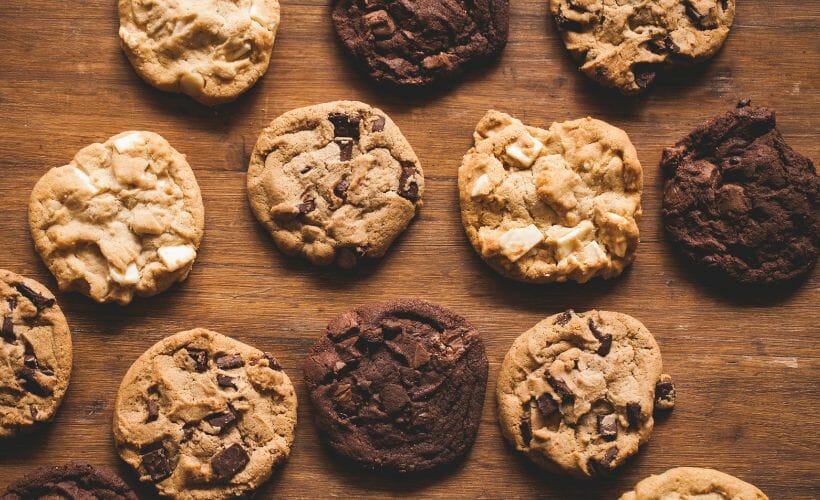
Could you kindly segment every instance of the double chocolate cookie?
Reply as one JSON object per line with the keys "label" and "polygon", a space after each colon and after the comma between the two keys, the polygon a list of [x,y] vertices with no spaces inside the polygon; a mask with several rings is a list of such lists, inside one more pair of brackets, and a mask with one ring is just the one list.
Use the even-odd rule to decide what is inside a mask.
{"label": "double chocolate cookie", "polygon": [[348,51],[377,82],[406,86],[421,86],[447,79],[461,72],[466,65],[498,55],[507,43],[509,6],[508,0],[335,0],[332,15],[337,34]]}
{"label": "double chocolate cookie", "polygon": [[677,467],[660,474],[651,476],[639,482],[634,490],[621,495],[620,500],[691,499],[721,499],[744,500],[768,500],[767,496],[754,486],[728,474],[712,469],[689,467]]}
{"label": "double chocolate cookie", "polygon": [[146,351],[130,368],[120,386],[114,409],[114,434],[119,455],[139,473],[140,479],[154,484],[161,495],[177,498],[234,498],[249,494],[269,477],[273,468],[288,457],[294,435],[297,402],[293,386],[274,357],[233,339],[205,329],[196,329],[175,334],[162,340]]}
{"label": "double chocolate cookie", "polygon": [[8,437],[30,428],[39,422],[51,419],[59,406],[67,389],[72,368],[72,345],[71,334],[63,314],[53,295],[42,285],[35,281],[5,270],[0,269],[0,359],[0,438]]}
{"label": "double chocolate cookie", "polygon": [[447,464],[466,453],[474,441],[480,420],[488,372],[488,363],[480,336],[464,319],[448,310],[420,300],[400,300],[384,304],[365,306],[340,316],[330,323],[326,332],[313,347],[304,367],[306,383],[310,391],[316,422],[322,434],[337,453],[366,468],[400,472],[416,472]]}
{"label": "double chocolate cookie", "polygon": [[65,465],[41,468],[36,470],[9,486],[5,492],[0,495],[0,500],[64,499],[89,500],[97,499],[106,500],[137,500],[136,494],[117,476],[109,470],[77,462],[73,462]]}
{"label": "double chocolate cookie", "polygon": [[820,213],[818,209],[819,180],[812,161],[796,152],[787,144],[777,128],[774,111],[761,107],[753,107],[745,100],[738,107],[704,123],[674,146],[664,151],[661,165],[667,176],[663,200],[663,212],[666,229],[686,256],[742,284],[765,285],[788,281],[807,274],[816,263],[820,241]]}

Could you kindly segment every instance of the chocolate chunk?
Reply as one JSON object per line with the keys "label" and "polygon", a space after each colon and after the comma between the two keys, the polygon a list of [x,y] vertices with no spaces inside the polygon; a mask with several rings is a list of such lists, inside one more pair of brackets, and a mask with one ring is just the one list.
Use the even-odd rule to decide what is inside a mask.
{"label": "chocolate chunk", "polygon": [[245,468],[249,461],[249,457],[247,453],[241,445],[235,443],[216,454],[211,460],[211,467],[215,476],[220,479],[226,479],[232,477]]}
{"label": "chocolate chunk", "polygon": [[343,177],[334,185],[333,190],[334,195],[342,199],[346,198],[346,193],[350,185],[350,183],[347,177]]}
{"label": "chocolate chunk", "polygon": [[297,205],[297,209],[300,215],[304,215],[313,211],[316,209],[316,205],[314,199],[308,199],[302,203]]}
{"label": "chocolate chunk", "polygon": [[13,345],[16,341],[16,337],[14,333],[13,324],[13,318],[10,316],[3,316],[2,328],[0,330],[0,336],[5,341]]}
{"label": "chocolate chunk", "polygon": [[613,338],[611,334],[607,334],[602,332],[593,321],[593,320],[589,318],[588,325],[591,331],[600,344],[596,352],[600,356],[604,357],[610,352]]}
{"label": "chocolate chunk", "polygon": [[526,418],[522,418],[521,422],[519,426],[523,441],[526,446],[530,446],[529,445],[532,439],[532,430],[530,421],[528,417]]}
{"label": "chocolate chunk", "polygon": [[143,455],[141,463],[143,470],[150,476],[152,481],[156,483],[161,481],[168,477],[172,474],[172,468],[165,449],[160,447]]}
{"label": "chocolate chunk", "polygon": [[401,169],[401,173],[399,181],[399,195],[413,202],[417,201],[419,197],[419,189],[415,177],[416,172],[415,165],[411,162],[402,162]]}
{"label": "chocolate chunk", "polygon": [[194,429],[197,425],[195,422],[189,422],[184,424],[182,429],[183,433],[183,442],[189,441],[193,437]]}
{"label": "chocolate chunk", "polygon": [[693,22],[697,27],[702,28],[702,22],[705,16],[701,14],[690,4],[686,2],[685,8],[686,14],[691,18]]}
{"label": "chocolate chunk", "polygon": [[631,402],[626,404],[626,409],[627,419],[629,423],[630,428],[635,429],[640,426],[642,419],[641,405],[637,402]]}
{"label": "chocolate chunk", "polygon": [[337,138],[341,137],[348,138],[355,140],[359,140],[359,128],[360,118],[355,116],[352,117],[348,115],[339,113],[335,113],[328,116],[328,120],[334,125],[334,137]]}
{"label": "chocolate chunk", "polygon": [[22,283],[17,283],[12,285],[18,290],[18,292],[32,302],[35,306],[38,312],[38,313],[44,309],[52,307],[55,303],[55,299],[48,299],[41,295]]}
{"label": "chocolate chunk", "polygon": [[431,355],[421,343],[417,343],[415,349],[414,355],[412,360],[411,365],[415,370],[426,364],[430,361]]}
{"label": "chocolate chunk", "polygon": [[737,103],[736,108],[740,109],[741,108],[747,107],[751,105],[751,99],[746,98],[741,100]]}
{"label": "chocolate chunk", "polygon": [[379,132],[384,130],[386,119],[384,116],[380,115],[375,115],[376,119],[373,123],[372,126],[372,132]]}
{"label": "chocolate chunk", "polygon": [[618,450],[617,446],[613,446],[606,451],[604,455],[600,460],[591,457],[588,461],[588,467],[594,476],[605,476],[611,469],[612,465],[618,454]]}
{"label": "chocolate chunk", "polygon": [[186,348],[189,356],[195,363],[195,370],[201,373],[206,371],[208,367],[208,353],[203,350],[188,348]]}
{"label": "chocolate chunk", "polygon": [[147,411],[148,415],[146,421],[147,422],[152,422],[158,419],[159,411],[159,406],[156,400],[152,399],[148,399],[147,404]]}
{"label": "chocolate chunk", "polygon": [[337,144],[340,150],[340,161],[348,161],[352,159],[353,153],[353,140],[346,138],[338,138],[333,141]]}
{"label": "chocolate chunk", "polygon": [[234,381],[232,377],[226,375],[218,374],[217,377],[217,382],[220,387],[227,388],[236,388]]}
{"label": "chocolate chunk", "polygon": [[236,420],[236,416],[231,407],[227,407],[225,411],[209,415],[203,419],[212,426],[221,430],[223,430]]}
{"label": "chocolate chunk", "polygon": [[380,395],[385,412],[391,415],[395,415],[399,413],[411,402],[406,390],[401,385],[388,383],[383,386],[379,394]]}
{"label": "chocolate chunk", "polygon": [[655,80],[657,73],[653,64],[639,63],[634,65],[632,69],[635,79],[636,85],[641,89],[646,89]]}
{"label": "chocolate chunk", "polygon": [[24,382],[22,384],[25,390],[35,395],[42,397],[46,397],[52,394],[52,390],[42,385],[37,378],[37,370],[33,369],[28,366],[24,366],[16,375]]}
{"label": "chocolate chunk", "polygon": [[216,358],[216,363],[218,368],[223,369],[233,369],[238,368],[244,366],[244,361],[241,356],[242,355],[224,355]]}
{"label": "chocolate chunk", "polygon": [[563,9],[559,6],[558,13],[556,16],[556,22],[560,30],[565,31],[573,31],[578,32],[583,31],[583,27],[579,22],[572,20],[568,19],[563,13]]}
{"label": "chocolate chunk", "polygon": [[565,326],[572,318],[574,311],[571,309],[569,309],[557,315],[553,323],[560,326]]}
{"label": "chocolate chunk", "polygon": [[268,361],[268,364],[269,368],[275,371],[280,371],[283,369],[282,368],[278,361],[269,353],[265,352],[262,357]]}
{"label": "chocolate chunk", "polygon": [[597,418],[598,433],[604,440],[609,441],[616,439],[618,427],[617,418],[617,414],[611,413],[613,414],[602,415],[598,415]]}
{"label": "chocolate chunk", "polygon": [[536,403],[537,407],[544,418],[548,418],[552,415],[559,410],[558,404],[553,400],[550,394],[545,393],[540,396],[536,399]]}
{"label": "chocolate chunk", "polygon": [[662,374],[660,380],[656,383],[655,390],[655,410],[669,410],[675,406],[676,398],[676,391],[671,377],[667,374]]}
{"label": "chocolate chunk", "polygon": [[35,405],[34,404],[30,404],[29,407],[30,413],[32,417],[35,421],[39,412],[39,411]]}
{"label": "chocolate chunk", "polygon": [[568,403],[574,400],[575,396],[565,382],[557,379],[551,376],[547,376],[547,380],[550,385],[556,392],[561,398],[563,403]]}

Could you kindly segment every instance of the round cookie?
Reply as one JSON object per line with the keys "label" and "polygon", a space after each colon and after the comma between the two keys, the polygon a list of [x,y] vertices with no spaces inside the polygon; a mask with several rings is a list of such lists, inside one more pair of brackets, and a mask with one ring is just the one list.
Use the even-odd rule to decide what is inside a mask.
{"label": "round cookie", "polygon": [[639,321],[625,314],[594,310],[579,314],[569,310],[545,319],[516,339],[501,366],[497,388],[498,414],[503,434],[514,447],[540,466],[550,471],[585,478],[604,475],[619,466],[648,440],[654,424],[653,411],[656,406],[668,409],[674,404],[674,387],[669,376],[662,377],[661,353],[653,336]]}
{"label": "round cookie", "polygon": [[79,499],[137,500],[137,496],[123,480],[107,469],[94,467],[88,464],[77,462],[72,462],[66,465],[39,468],[8,487],[6,491],[0,496],[0,500],[59,499],[66,498]]}
{"label": "round cookie", "polygon": [[71,334],[65,318],[54,297],[47,288],[35,281],[5,270],[0,269],[0,369],[0,438],[10,437],[52,418],[61,403],[68,386],[72,367],[72,343]]}
{"label": "round cookie", "polygon": [[720,500],[724,499],[741,500],[768,500],[767,496],[756,487],[733,476],[712,469],[688,467],[680,467],[671,469],[659,475],[653,475],[639,482],[633,490],[622,495],[619,500],[653,500],[663,498],[688,500],[689,499],[711,499]]}
{"label": "round cookie", "polygon": [[122,48],[141,78],[162,91],[185,93],[206,106],[232,101],[251,87],[267,71],[280,18],[278,0],[174,0],[157,2],[152,0],[119,0],[120,37]]}
{"label": "round cookie", "polygon": [[337,34],[350,55],[379,83],[416,87],[452,78],[473,63],[489,59],[500,54],[507,42],[509,9],[509,0],[426,0],[411,2],[397,2],[386,0],[335,0],[332,15]]}
{"label": "round cookie", "polygon": [[550,9],[566,47],[581,64],[580,68],[583,73],[603,86],[615,88],[625,94],[634,94],[642,92],[651,85],[660,70],[674,66],[689,65],[703,61],[715,55],[727,38],[735,13],[735,0],[550,0]]}
{"label": "round cookie", "polygon": [[642,169],[634,147],[625,132],[604,122],[589,118],[553,124],[548,130],[526,126],[510,115],[489,110],[478,124],[474,133],[475,145],[464,157],[458,175],[458,182],[462,221],[472,246],[486,262],[502,275],[524,282],[541,283],[571,280],[583,283],[596,276],[610,278],[618,275],[633,261],[639,240],[638,220],[641,214]]}
{"label": "round cookie", "polygon": [[820,245],[820,213],[817,203],[820,181],[812,161],[796,152],[787,144],[777,128],[774,112],[766,108],[749,106],[746,100],[740,106],[702,124],[674,146],[664,151],[661,164],[667,176],[663,199],[663,212],[665,227],[677,245],[689,259],[744,285],[769,285],[785,282],[808,274],[816,262]]}
{"label": "round cookie", "polygon": [[146,351],[131,367],[121,383],[114,409],[114,435],[119,455],[138,472],[142,481],[153,483],[160,495],[183,499],[214,499],[239,497],[249,494],[267,480],[274,468],[288,457],[295,430],[297,401],[291,381],[271,355],[230,338],[205,329],[193,329],[167,337]]}
{"label": "round cookie", "polygon": [[68,165],[52,168],[38,181],[31,195],[29,207],[29,225],[36,249],[56,279],[61,290],[80,292],[99,302],[117,302],[125,306],[136,295],[144,297],[160,293],[176,282],[184,280],[192,268],[204,230],[204,211],[200,191],[192,170],[184,156],[171,147],[165,139],[155,133],[131,131],[115,135],[103,144],[95,143],[80,150]]}
{"label": "round cookie", "polygon": [[387,303],[365,306],[340,316],[330,323],[326,332],[313,347],[304,367],[305,380],[311,395],[315,420],[323,437],[338,454],[366,468],[402,473],[423,471],[450,463],[466,453],[474,441],[480,421],[487,380],[488,364],[483,344],[477,331],[461,317],[443,308],[421,300],[405,299]]}
{"label": "round cookie", "polygon": [[398,128],[384,112],[359,102],[338,101],[293,110],[278,117],[261,133],[250,160],[247,182],[250,204],[257,218],[270,232],[278,248],[287,255],[300,255],[313,264],[323,265],[335,262],[341,267],[352,268],[362,258],[382,257],[393,241],[407,226],[421,207],[424,181],[421,165],[413,150]]}

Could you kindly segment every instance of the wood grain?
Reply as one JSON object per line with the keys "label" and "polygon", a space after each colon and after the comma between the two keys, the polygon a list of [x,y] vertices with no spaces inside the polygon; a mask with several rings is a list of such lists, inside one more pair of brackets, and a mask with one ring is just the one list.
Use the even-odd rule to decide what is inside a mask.
{"label": "wood grain", "polygon": [[[121,377],[140,353],[167,334],[195,326],[208,327],[275,353],[297,385],[300,402],[298,430],[292,457],[261,491],[260,498],[352,496],[615,498],[645,476],[679,465],[715,467],[753,482],[774,499],[820,497],[820,393],[818,272],[792,291],[757,294],[721,290],[684,265],[660,229],[660,152],[698,123],[747,97],[778,110],[780,127],[794,148],[820,161],[820,75],[819,1],[740,0],[735,25],[724,50],[708,65],[667,75],[644,97],[624,98],[599,90],[580,75],[557,37],[544,0],[512,0],[510,42],[498,64],[471,73],[454,87],[412,96],[394,95],[369,83],[346,59],[333,34],[326,0],[282,0],[282,22],[269,72],[252,90],[236,102],[213,111],[183,97],[156,92],[137,77],[118,47],[115,1],[1,0],[0,7],[0,266],[37,279],[55,290],[55,282],[34,251],[27,227],[26,202],[36,180],[49,168],[67,163],[79,148],[127,129],[146,129],[160,133],[189,158],[201,186],[206,208],[206,232],[199,259],[187,281],[166,293],[125,307],[100,306],[75,293],[58,297],[74,333],[75,363],[70,389],[56,420],[34,435],[0,443],[0,488],[35,466],[79,459],[116,468],[133,485],[134,477],[117,458],[110,433],[113,399]],[[635,265],[621,278],[582,285],[522,286],[496,276],[471,250],[459,221],[455,176],[477,120],[492,106],[538,126],[591,114],[627,130],[644,165],[646,186],[641,244]],[[361,473],[331,456],[317,438],[300,369],[307,350],[332,317],[362,302],[417,295],[457,310],[483,332],[492,369],[478,441],[469,456],[455,468],[429,476],[399,479]],[[506,446],[497,428],[493,390],[498,367],[513,339],[543,317],[570,307],[580,310],[599,308],[624,312],[640,318],[658,338],[667,370],[678,380],[678,408],[659,424],[641,453],[610,480],[582,483],[548,475],[528,465]],[[423,213],[381,262],[351,274],[309,267],[281,256],[248,209],[244,189],[248,155],[261,128],[277,115],[295,107],[337,99],[358,99],[383,108],[399,124],[423,163],[428,185]]]}

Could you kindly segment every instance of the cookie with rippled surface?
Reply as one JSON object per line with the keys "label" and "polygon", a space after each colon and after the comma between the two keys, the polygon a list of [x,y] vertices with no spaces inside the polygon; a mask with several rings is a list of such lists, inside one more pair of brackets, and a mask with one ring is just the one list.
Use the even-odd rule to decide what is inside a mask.
{"label": "cookie with rippled surface", "polygon": [[6,491],[0,496],[0,500],[62,499],[87,500],[91,499],[112,500],[137,500],[137,496],[123,480],[109,470],[78,462],[73,462],[65,465],[40,468],[28,474],[8,487]]}
{"label": "cookie with rippled surface", "polygon": [[619,500],[637,500],[678,499],[683,500],[708,499],[721,500],[725,499],[738,500],[768,500],[767,496],[754,486],[728,474],[713,469],[689,467],[681,467],[671,469],[661,474],[651,476],[639,482],[633,490],[622,495]]}
{"label": "cookie with rippled surface", "polygon": [[381,257],[421,209],[424,184],[422,167],[412,148],[393,121],[381,110],[360,102],[338,101],[293,110],[275,119],[261,134],[252,154],[247,177],[247,189],[251,207],[257,218],[271,234],[277,247],[286,255],[297,255],[316,265],[336,264],[344,268],[352,268],[361,260]]}
{"label": "cookie with rippled surface", "polygon": [[232,498],[250,494],[270,477],[273,469],[288,457],[295,432],[297,400],[293,386],[274,356],[204,328],[177,333],[162,340],[146,351],[131,367],[122,381],[114,407],[114,436],[120,457],[135,469],[142,481],[154,484],[160,495],[185,499],[207,498],[211,499]]}
{"label": "cookie with rippled surface", "polygon": [[51,292],[38,282],[5,270],[0,269],[0,372],[0,438],[5,438],[33,428],[40,423],[53,418],[67,390],[72,369],[72,339],[65,317]]}
{"label": "cookie with rippled surface", "polygon": [[29,225],[36,249],[56,279],[61,291],[74,291],[84,294],[101,303],[116,302],[122,305],[130,303],[135,295],[143,297],[159,293],[187,277],[193,265],[204,230],[204,210],[199,187],[187,159],[156,133],[131,131],[119,134],[102,143],[95,143],[80,150],[68,165],[52,168],[38,181],[30,197],[29,210]]}
{"label": "cookie with rippled surface", "polygon": [[330,323],[326,332],[313,347],[304,367],[305,378],[313,404],[315,421],[322,435],[336,453],[368,469],[405,473],[423,471],[448,464],[465,454],[474,441],[479,426],[487,379],[488,363],[480,336],[464,319],[448,310],[421,300],[400,300],[383,304],[364,306],[340,316]]}
{"label": "cookie with rippled surface", "polygon": [[675,388],[670,376],[662,373],[661,353],[653,336],[640,321],[625,314],[594,310],[579,314],[569,310],[545,319],[516,339],[501,366],[497,387],[498,414],[502,432],[514,448],[546,470],[586,479],[608,475],[638,450],[649,438],[654,425],[653,412],[670,410],[675,405]]}

